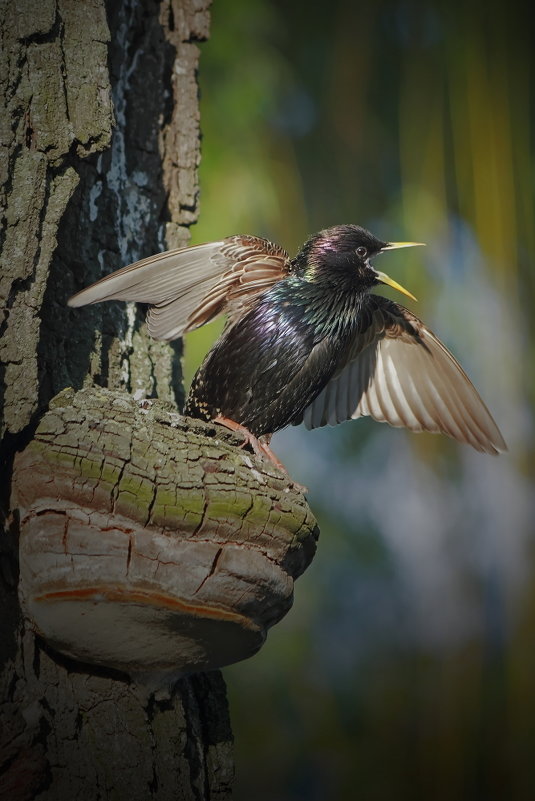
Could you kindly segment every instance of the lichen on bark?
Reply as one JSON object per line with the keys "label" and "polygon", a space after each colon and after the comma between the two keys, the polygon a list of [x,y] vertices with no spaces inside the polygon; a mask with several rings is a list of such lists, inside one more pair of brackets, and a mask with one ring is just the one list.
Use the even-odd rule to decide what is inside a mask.
{"label": "lichen on bark", "polygon": [[27,447],[15,460],[13,504],[19,516],[21,569],[20,594],[29,624],[65,655],[123,670],[135,677],[145,674],[144,683],[168,685],[172,675],[224,666],[251,656],[263,645],[268,629],[282,618],[292,605],[294,581],[311,562],[316,546],[317,526],[303,495],[282,471],[238,447],[239,437],[214,424],[185,418],[159,400],[138,402],[123,393],[94,388],[78,391],[66,390],[54,399]]}

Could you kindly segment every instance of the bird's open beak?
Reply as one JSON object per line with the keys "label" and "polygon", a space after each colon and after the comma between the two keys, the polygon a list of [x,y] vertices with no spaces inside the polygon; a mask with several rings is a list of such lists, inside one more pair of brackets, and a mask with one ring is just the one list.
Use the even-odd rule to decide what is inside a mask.
{"label": "bird's open beak", "polygon": [[[401,285],[384,273],[379,271],[376,271],[378,281],[399,291],[415,301],[417,301],[416,297]],[[417,246],[423,246],[425,243],[413,242],[390,242],[383,246],[380,252],[402,248]]]}

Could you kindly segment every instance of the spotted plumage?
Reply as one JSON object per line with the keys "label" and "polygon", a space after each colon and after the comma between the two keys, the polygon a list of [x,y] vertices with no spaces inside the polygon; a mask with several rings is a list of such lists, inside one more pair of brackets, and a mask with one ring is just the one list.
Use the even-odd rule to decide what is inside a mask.
{"label": "spotted plumage", "polygon": [[234,236],[220,241],[160,254],[117,271],[71,298],[72,307],[109,299],[135,300],[149,304],[147,323],[150,334],[158,339],[171,340],[225,312],[228,316],[227,326],[197,372],[184,409],[187,415],[218,421],[258,438],[303,420],[308,429],[366,415],[381,421],[419,431],[442,432],[483,452],[495,453],[507,448],[497,426],[466,374],[442,343],[415,315],[399,304],[370,292],[378,283],[388,284],[410,296],[400,285],[373,267],[370,259],[387,250],[417,243],[384,243],[356,224],[328,228],[311,237],[293,259],[279,246],[257,237]]}

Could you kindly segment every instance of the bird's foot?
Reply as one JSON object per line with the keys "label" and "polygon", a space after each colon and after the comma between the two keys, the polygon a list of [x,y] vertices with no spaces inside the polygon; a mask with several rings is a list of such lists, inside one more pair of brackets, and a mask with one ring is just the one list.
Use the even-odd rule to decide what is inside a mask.
{"label": "bird's foot", "polygon": [[263,442],[244,426],[224,416],[219,415],[213,420],[233,431],[241,433],[244,439],[240,447],[243,448],[247,445],[250,445],[256,455],[260,457],[265,456],[271,461],[280,469],[287,473],[286,469],[273,453],[267,444]]}
{"label": "bird's foot", "polygon": [[[289,476],[288,471],[284,465],[277,457],[268,445],[269,437],[258,438],[244,426],[224,416],[219,415],[214,418],[214,422],[218,423],[233,431],[241,433],[245,439],[240,447],[244,447],[249,444],[256,455],[260,457],[265,457],[271,462],[280,470]],[[296,482],[292,481],[295,487],[303,492],[307,492],[307,488],[301,485]]]}
{"label": "bird's foot", "polygon": [[269,441],[270,437],[266,436],[267,437],[260,437],[257,441],[260,448],[261,453],[267,457],[276,467],[288,475],[288,471],[284,464],[281,462],[269,446]]}

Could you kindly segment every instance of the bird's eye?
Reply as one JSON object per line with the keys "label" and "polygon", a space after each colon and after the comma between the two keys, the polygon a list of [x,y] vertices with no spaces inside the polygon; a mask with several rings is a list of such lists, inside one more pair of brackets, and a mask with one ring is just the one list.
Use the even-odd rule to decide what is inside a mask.
{"label": "bird's eye", "polygon": [[356,254],[361,258],[365,258],[367,255],[367,251],[366,247],[362,246],[359,246],[356,250]]}

